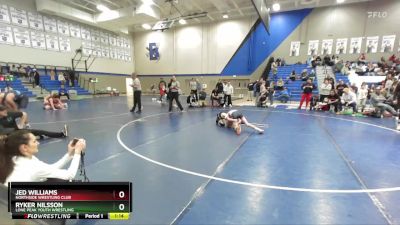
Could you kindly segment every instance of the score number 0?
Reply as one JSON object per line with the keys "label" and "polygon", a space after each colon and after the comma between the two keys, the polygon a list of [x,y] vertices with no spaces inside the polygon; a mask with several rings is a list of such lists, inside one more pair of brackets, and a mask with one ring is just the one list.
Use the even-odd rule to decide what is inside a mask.
{"label": "score number 0", "polygon": [[[120,199],[124,199],[125,197],[125,192],[123,191],[119,191],[118,194],[117,198],[118,197]],[[124,211],[125,207],[125,204],[121,203],[118,207],[120,211]]]}

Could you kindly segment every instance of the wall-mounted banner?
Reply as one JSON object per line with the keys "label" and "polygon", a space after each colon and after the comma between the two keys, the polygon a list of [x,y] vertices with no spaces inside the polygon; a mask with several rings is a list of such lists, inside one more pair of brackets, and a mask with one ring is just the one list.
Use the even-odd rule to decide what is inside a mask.
{"label": "wall-mounted banner", "polygon": [[326,40],[322,40],[321,49],[321,54],[325,56],[325,55],[329,55],[332,54],[333,43],[333,39],[324,39]]}
{"label": "wall-mounted banner", "polygon": [[28,18],[29,26],[31,29],[43,31],[44,29],[43,23],[43,19],[42,15],[30,12],[28,12]]}
{"label": "wall-mounted banner", "polygon": [[95,29],[91,30],[91,38],[92,42],[100,42],[100,34],[99,30],[93,30]]}
{"label": "wall-mounted banner", "polygon": [[397,35],[391,35],[387,36],[383,36],[382,39],[381,52],[388,53],[388,52],[392,52],[394,47],[396,36]]}
{"label": "wall-mounted banner", "polygon": [[130,49],[131,48],[130,39],[126,38],[123,38],[123,44],[124,48]]}
{"label": "wall-mounted banner", "polygon": [[105,32],[100,32],[100,39],[102,44],[108,46],[109,44],[109,34]]}
{"label": "wall-mounted banner", "polygon": [[69,52],[71,51],[71,47],[70,38],[66,37],[64,37],[60,36],[59,39],[59,43],[60,51],[63,52]]}
{"label": "wall-mounted banner", "polygon": [[362,39],[364,38],[360,37],[353,37],[355,38],[351,38],[350,44],[350,48],[349,53],[352,54],[359,54],[361,53],[362,43]]}
{"label": "wall-mounted banner", "polygon": [[44,16],[43,15],[44,27],[45,31],[51,33],[57,33],[57,24],[56,19]]}
{"label": "wall-mounted banner", "polygon": [[101,53],[102,51],[102,57],[105,58],[110,58],[110,50],[108,46],[102,46]]}
{"label": "wall-mounted banner", "polygon": [[117,49],[113,48],[110,48],[110,58],[113,59],[118,59],[118,56]]}
{"label": "wall-mounted banner", "polygon": [[91,41],[91,34],[90,30],[84,27],[81,27],[81,38],[85,40]]}
{"label": "wall-mounted banner", "polygon": [[59,42],[58,37],[57,35],[47,34],[46,35],[46,42],[47,50],[55,51],[59,51]]}
{"label": "wall-mounted banner", "polygon": [[0,44],[3,44],[14,45],[14,43],[12,29],[11,27],[1,24],[0,25]]}
{"label": "wall-mounted banner", "polygon": [[122,49],[117,49],[117,53],[118,59],[119,60],[123,61],[125,56],[124,50]]}
{"label": "wall-mounted banner", "polygon": [[117,39],[115,35],[109,35],[109,42],[111,46],[117,46],[117,41],[116,43]]}
{"label": "wall-mounted banner", "polygon": [[31,47],[31,43],[30,39],[29,30],[24,28],[22,28],[14,27],[13,29],[15,44],[18,46],[27,47]]}
{"label": "wall-mounted banner", "polygon": [[367,37],[366,44],[366,53],[377,53],[378,47],[379,36],[370,36],[372,37]]}
{"label": "wall-mounted banner", "polygon": [[308,54],[306,55],[310,55],[312,56],[317,54],[318,53],[319,41],[320,40],[311,40],[309,41],[308,50]]}
{"label": "wall-mounted banner", "polygon": [[122,48],[123,46],[123,38],[119,36],[117,38],[117,47],[118,47]]}
{"label": "wall-mounted banner", "polygon": [[39,31],[30,31],[31,41],[32,46],[33,48],[42,49],[46,49],[46,41],[44,33],[43,33]]}
{"label": "wall-mounted banner", "polygon": [[292,41],[290,47],[290,51],[289,56],[299,56],[300,48],[300,41]]}
{"label": "wall-mounted banner", "polygon": [[82,41],[82,51],[83,55],[87,56],[92,55],[92,45],[90,41]]}
{"label": "wall-mounted banner", "polygon": [[70,23],[69,26],[70,33],[71,37],[77,38],[80,39],[81,37],[81,32],[80,27],[79,25]]}
{"label": "wall-mounted banner", "polygon": [[11,23],[12,23],[16,25],[24,27],[28,27],[28,21],[27,14],[25,10],[17,9],[13,7],[10,6],[10,13]]}
{"label": "wall-mounted banner", "polygon": [[347,38],[343,38],[341,39],[337,39],[336,42],[336,49],[335,54],[346,54],[347,50],[347,43],[348,39]]}
{"label": "wall-mounted banner", "polygon": [[7,23],[9,24],[10,22],[10,18],[8,9],[7,5],[0,5],[0,22]]}
{"label": "wall-mounted banner", "polygon": [[100,57],[102,56],[101,49],[101,45],[98,43],[93,43],[92,41],[92,55],[97,56],[95,57]]}
{"label": "wall-mounted banner", "polygon": [[60,20],[57,20],[57,25],[59,34],[66,36],[70,36],[69,29],[69,27],[68,23]]}

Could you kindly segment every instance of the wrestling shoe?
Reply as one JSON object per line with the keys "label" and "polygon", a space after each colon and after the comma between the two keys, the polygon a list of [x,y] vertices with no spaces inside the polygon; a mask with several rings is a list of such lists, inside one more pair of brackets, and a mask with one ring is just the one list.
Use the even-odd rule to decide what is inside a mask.
{"label": "wrestling shoe", "polygon": [[68,126],[69,125],[65,124],[64,125],[62,132],[64,136],[64,137],[68,137]]}

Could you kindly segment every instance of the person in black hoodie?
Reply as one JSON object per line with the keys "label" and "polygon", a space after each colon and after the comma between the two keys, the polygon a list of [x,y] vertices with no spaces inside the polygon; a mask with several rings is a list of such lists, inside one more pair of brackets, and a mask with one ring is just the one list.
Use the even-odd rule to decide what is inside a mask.
{"label": "person in black hoodie", "polygon": [[311,79],[309,79],[304,83],[303,83],[302,87],[303,93],[301,97],[300,105],[299,105],[298,109],[302,109],[301,108],[305,99],[306,102],[306,108],[307,110],[312,96],[312,92],[314,88],[315,90],[315,86],[312,82]]}

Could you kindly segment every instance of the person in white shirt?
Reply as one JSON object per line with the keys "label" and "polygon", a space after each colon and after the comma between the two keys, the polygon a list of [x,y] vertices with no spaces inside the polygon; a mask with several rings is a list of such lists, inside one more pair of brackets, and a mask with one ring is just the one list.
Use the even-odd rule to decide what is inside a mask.
{"label": "person in white shirt", "polygon": [[141,108],[142,110],[141,103],[141,84],[139,79],[136,73],[132,73],[132,76],[133,82],[131,85],[132,88],[133,86],[134,96],[134,103],[132,109],[129,111],[134,113],[136,106],[138,106],[138,110],[137,113],[141,113]]}
{"label": "person in white shirt", "polygon": [[227,106],[232,107],[232,102],[231,97],[232,95],[234,90],[233,87],[230,82],[227,82],[226,86],[225,84],[224,87],[224,107]]}
{"label": "person in white shirt", "polygon": [[368,94],[368,89],[366,83],[362,83],[361,87],[358,92],[358,108],[362,109],[361,110],[361,112],[363,112],[366,105],[367,98]]}
{"label": "person in white shirt", "polygon": [[331,89],[332,91],[332,85],[330,84],[328,79],[324,79],[324,83],[322,85],[321,83],[320,90],[320,102],[324,102],[324,99],[328,97],[330,94]]}
{"label": "person in white shirt", "polygon": [[352,107],[353,111],[353,115],[355,113],[357,113],[357,103],[356,105],[357,98],[355,93],[353,92],[348,88],[344,88],[343,91],[343,95],[341,96],[341,100],[342,106],[348,107]]}
{"label": "person in white shirt", "polygon": [[[8,182],[31,182],[44,181],[48,178],[52,178],[66,180],[70,180],[74,178],[78,169],[82,153],[86,147],[86,143],[84,139],[79,139],[74,145],[74,141],[72,141],[68,144],[67,153],[59,160],[53,164],[48,164],[40,160],[34,155],[38,153],[38,150],[39,143],[33,134],[28,131],[19,130],[7,136],[2,136],[0,143],[0,157],[1,161],[0,166],[0,183],[8,186]],[[73,159],[68,169],[62,169],[71,159]]]}

